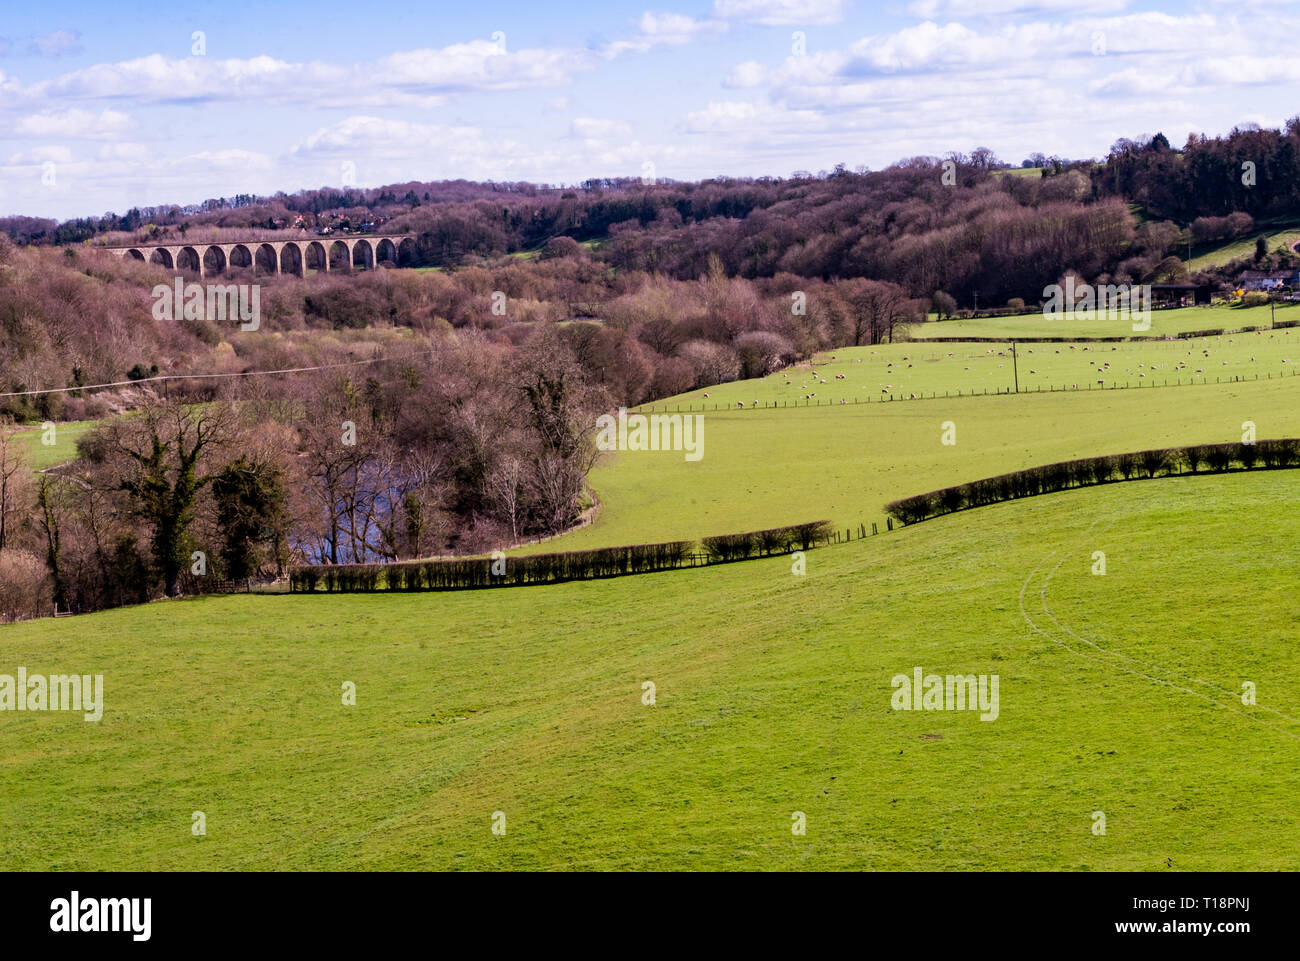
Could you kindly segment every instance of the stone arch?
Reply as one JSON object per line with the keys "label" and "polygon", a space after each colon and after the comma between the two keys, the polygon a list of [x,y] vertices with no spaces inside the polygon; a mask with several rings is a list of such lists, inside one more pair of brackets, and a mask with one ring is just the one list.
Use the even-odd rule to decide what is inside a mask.
{"label": "stone arch", "polygon": [[219,245],[210,245],[203,251],[203,275],[219,275],[225,272],[227,265],[227,257],[225,252]]}
{"label": "stone arch", "polygon": [[126,251],[126,256],[139,261],[145,261],[146,259],[141,250],[135,248],[131,248]]}
{"label": "stone arch", "polygon": [[388,262],[397,265],[397,248],[395,243],[389,238],[383,238],[378,240],[375,246],[375,258],[378,263]]}
{"label": "stone arch", "polygon": [[352,252],[350,246],[342,240],[335,240],[329,247],[328,256],[332,269],[352,269]]}
{"label": "stone arch", "polygon": [[374,269],[375,264],[375,251],[370,242],[364,239],[359,239],[352,243],[351,257],[354,268]]}
{"label": "stone arch", "polygon": [[174,269],[175,265],[174,259],[170,251],[164,247],[155,247],[152,252],[149,259],[151,263],[162,266],[169,269]]}
{"label": "stone arch", "polygon": [[178,249],[175,258],[176,269],[183,270],[188,270],[202,275],[202,262],[196,249],[192,246],[185,246]]}
{"label": "stone arch", "polygon": [[231,268],[252,269],[254,265],[253,260],[253,253],[247,245],[243,244],[236,244],[229,247],[228,258],[228,266]]}
{"label": "stone arch", "polygon": [[254,259],[254,274],[260,269],[262,273],[279,274],[279,254],[275,247],[268,243],[262,243],[253,251]]}
{"label": "stone arch", "polygon": [[302,249],[296,242],[286,242],[281,245],[280,254],[280,272],[301,276],[305,276],[305,268]]}
{"label": "stone arch", "polygon": [[400,267],[412,267],[416,266],[417,252],[416,244],[413,238],[407,237],[400,240],[397,244],[397,262]]}
{"label": "stone arch", "polygon": [[304,261],[304,269],[313,269],[319,272],[329,272],[329,259],[325,247],[321,242],[312,240],[305,244]]}

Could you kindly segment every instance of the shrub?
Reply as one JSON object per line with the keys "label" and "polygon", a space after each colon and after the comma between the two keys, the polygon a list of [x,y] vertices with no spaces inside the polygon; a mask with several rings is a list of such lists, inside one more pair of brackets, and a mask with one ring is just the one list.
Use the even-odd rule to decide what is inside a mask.
{"label": "shrub", "polygon": [[1148,449],[1137,454],[1142,468],[1148,478],[1154,478],[1158,472],[1163,470],[1167,471],[1171,468],[1170,459],[1170,451],[1161,449]]}
{"label": "shrub", "polygon": [[1249,470],[1261,461],[1269,467],[1300,466],[1300,439],[1263,440],[1254,445],[1223,444],[1149,450],[1042,465],[896,500],[886,505],[888,515],[906,525],[959,509],[1063,490],[1073,486],[1084,486],[1109,482],[1117,472],[1127,481],[1138,475],[1152,478],[1161,473],[1174,474],[1185,462],[1195,474],[1203,463],[1212,471],[1227,471],[1235,459]]}
{"label": "shrub", "polygon": [[1215,472],[1222,472],[1227,471],[1231,463],[1232,457],[1230,445],[1217,444],[1215,445],[1207,445],[1202,448],[1205,460],[1211,470]]}

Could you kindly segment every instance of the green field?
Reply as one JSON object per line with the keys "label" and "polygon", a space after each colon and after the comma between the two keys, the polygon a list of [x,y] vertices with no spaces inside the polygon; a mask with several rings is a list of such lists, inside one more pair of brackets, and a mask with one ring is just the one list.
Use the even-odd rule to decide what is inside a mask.
{"label": "green field", "polygon": [[16,435],[23,444],[33,469],[40,470],[69,461],[77,457],[76,444],[78,439],[94,425],[94,421],[63,422],[56,424],[52,444],[45,444],[46,434],[39,426],[29,426],[18,430]]}
{"label": "green field", "polygon": [[1292,224],[1277,224],[1268,226],[1265,230],[1253,232],[1247,236],[1224,244],[1193,247],[1190,267],[1195,272],[1225,265],[1236,260],[1254,258],[1257,239],[1261,235],[1266,238],[1267,247],[1270,252],[1280,248],[1293,252],[1294,245],[1300,241],[1300,226]]}
{"label": "green field", "polygon": [[[1300,471],[1265,471],[1105,485],[972,510],[809,553],[804,577],[784,558],[556,586],[442,594],[221,596],[0,626],[0,673],[102,673],[106,703],[100,723],[65,713],[0,713],[0,856],[11,869],[830,869],[1217,870],[1294,868],[1300,775],[1287,761],[1300,741],[1300,648],[1296,648]],[[1240,440],[1245,420],[1263,437],[1300,436],[1300,331],[1280,330],[1185,341],[1020,345],[1021,394],[998,393],[1012,384],[1006,345],[909,343],[835,351],[804,367],[672,398],[666,407],[704,406],[704,457],[630,451],[607,455],[589,479],[602,504],[593,524],[525,551],[572,549],[708,535],[827,518],[841,528],[883,521],[883,504],[897,497],[1049,461],[1153,447]],[[891,679],[919,667],[937,674],[998,674],[1000,713],[892,711]],[[24,434],[40,464],[68,459],[82,425],[61,425],[56,448]],[[1184,380],[1184,386],[1036,391],[1095,375],[1109,384]],[[1258,685],[1258,705],[1240,702],[1244,681]],[[794,812],[807,816],[807,836],[790,834]],[[207,835],[191,834],[193,812],[205,814]],[[1091,574],[1096,550],[1106,553],[1106,576]],[[1106,836],[1091,833],[1096,811],[1106,813]],[[357,684],[356,706],[341,703],[347,681]],[[643,682],[655,684],[657,704],[642,704]],[[946,421],[956,425],[956,445],[940,443]],[[494,813],[505,813],[507,834],[492,834]]]}
{"label": "green field", "polygon": [[1021,392],[1172,386],[1294,376],[1300,369],[1300,327],[1168,341],[1040,343],[1017,344],[1014,365],[1010,343],[907,343],[838,349],[756,381],[741,381],[698,390],[649,405],[645,409],[692,405],[699,407],[783,406],[872,402],[916,397],[1011,392],[1018,382]]}
{"label": "green field", "polygon": [[[99,724],[66,714],[6,714],[0,797],[0,854],[11,869],[967,869],[1168,870],[1292,868],[1300,838],[1299,773],[1290,762],[1300,730],[1294,607],[1300,515],[1276,507],[1300,497],[1300,474],[1260,473],[1115,484],[968,512],[809,555],[807,577],[792,576],[788,558],[558,587],[442,595],[226,598],[168,603],[3,628],[4,671],[103,673],[106,709]],[[891,677],[919,666],[937,673],[998,674],[999,719],[986,724],[974,713],[891,711]],[[1246,679],[1258,684],[1259,706],[1244,708],[1236,697]],[[1094,550],[1108,553],[1107,576],[1089,575]],[[341,705],[342,682],[356,682],[357,706]],[[793,812],[807,815],[807,836],[791,836]],[[192,812],[205,813],[207,836],[191,835]],[[1095,810],[1108,818],[1105,837],[1090,833]],[[656,706],[641,704],[644,681],[656,684]],[[506,836],[490,831],[496,811],[506,815]]]}
{"label": "green field", "polygon": [[[1246,327],[1269,327],[1274,319],[1269,307],[1242,308],[1220,304],[1211,306],[1162,309],[1152,311],[1149,331],[1134,332],[1132,319],[1115,317],[1108,319],[1095,313],[1070,313],[1047,317],[1040,313],[995,317],[931,321],[909,327],[907,333],[912,340],[959,337],[990,338],[1064,337],[1081,339],[1103,337],[1162,337],[1173,334],[1212,329],[1234,330]],[[1277,305],[1276,321],[1300,320],[1300,304]]]}
{"label": "green field", "polygon": [[[1300,377],[1227,384],[1149,389],[1079,391],[758,410],[729,409],[704,413],[704,458],[688,463],[682,453],[628,451],[609,454],[590,479],[603,505],[591,525],[525,551],[578,549],[709,535],[819,519],[833,520],[841,527],[883,520],[882,505],[895,498],[1037,464],[1151,447],[1241,440],[1243,421],[1254,421],[1259,437],[1300,436]],[[941,446],[941,424],[954,421],[957,445]],[[724,390],[754,394],[756,385],[742,382]]]}

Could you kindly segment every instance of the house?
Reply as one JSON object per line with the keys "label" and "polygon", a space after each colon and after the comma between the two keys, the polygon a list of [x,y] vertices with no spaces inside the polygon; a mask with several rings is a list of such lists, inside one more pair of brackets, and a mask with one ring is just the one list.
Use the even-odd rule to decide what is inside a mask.
{"label": "house", "polygon": [[1239,278],[1239,288],[1246,291],[1267,291],[1280,289],[1284,287],[1300,287],[1300,271],[1293,269],[1269,271],[1251,270],[1244,271]]}

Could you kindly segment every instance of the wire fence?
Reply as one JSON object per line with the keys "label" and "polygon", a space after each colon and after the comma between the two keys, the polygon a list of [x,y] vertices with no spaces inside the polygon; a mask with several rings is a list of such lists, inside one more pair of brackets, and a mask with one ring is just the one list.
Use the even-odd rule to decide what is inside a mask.
{"label": "wire fence", "polygon": [[1165,378],[1160,380],[1115,382],[1101,385],[1092,383],[1055,386],[1051,385],[1022,386],[1018,389],[1012,386],[965,390],[925,391],[840,399],[826,398],[748,402],[676,405],[650,404],[633,409],[638,413],[700,413],[747,410],[802,409],[820,407],[858,406],[865,404],[884,404],[907,401],[1051,393],[1065,393],[1174,387],[1206,386],[1211,384],[1240,383],[1293,377],[1300,373],[1300,364],[1295,371],[1257,373],[1253,376],[1236,375],[1226,378],[1216,375],[1212,382],[1208,376],[1201,378]]}

